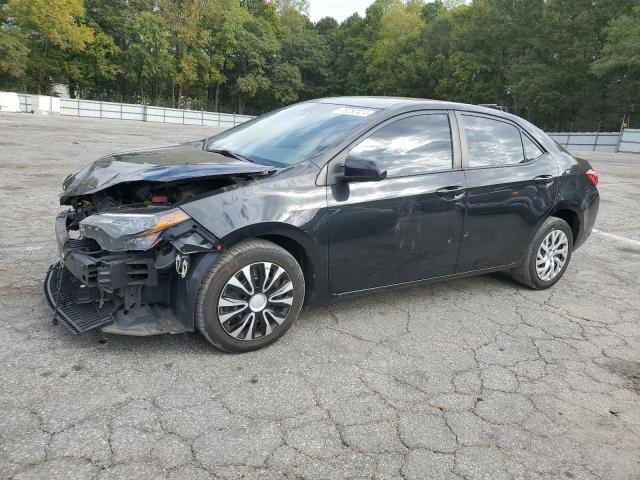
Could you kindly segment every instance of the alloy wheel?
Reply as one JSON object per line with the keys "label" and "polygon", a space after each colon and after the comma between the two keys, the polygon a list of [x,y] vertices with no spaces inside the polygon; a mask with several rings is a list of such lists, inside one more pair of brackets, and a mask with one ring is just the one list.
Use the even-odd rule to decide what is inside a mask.
{"label": "alloy wheel", "polygon": [[219,298],[217,308],[219,321],[226,333],[237,340],[249,341],[266,337],[275,331],[285,320],[294,300],[294,288],[292,280],[284,268],[274,263],[266,262],[258,262],[245,266],[232,275],[223,288]]}
{"label": "alloy wheel", "polygon": [[536,256],[536,271],[540,280],[545,281],[549,281],[555,278],[562,270],[568,259],[569,248],[569,244],[567,236],[563,230],[553,230],[545,236],[540,246]]}

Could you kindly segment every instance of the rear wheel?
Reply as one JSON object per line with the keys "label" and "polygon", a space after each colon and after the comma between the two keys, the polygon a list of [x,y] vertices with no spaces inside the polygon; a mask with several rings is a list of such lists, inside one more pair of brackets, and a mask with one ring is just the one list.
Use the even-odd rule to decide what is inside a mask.
{"label": "rear wheel", "polygon": [[228,352],[246,352],[258,349],[274,342],[286,332],[298,316],[304,300],[305,286],[302,270],[293,256],[281,247],[265,240],[248,240],[229,249],[212,268],[205,278],[199,293],[196,306],[196,327],[215,346]]}
{"label": "rear wheel", "polygon": [[525,255],[519,264],[511,270],[511,275],[517,282],[534,289],[544,289],[548,288],[557,282],[565,272],[571,258],[573,246],[571,229],[565,221],[556,217],[549,217],[543,222],[529,246]]}

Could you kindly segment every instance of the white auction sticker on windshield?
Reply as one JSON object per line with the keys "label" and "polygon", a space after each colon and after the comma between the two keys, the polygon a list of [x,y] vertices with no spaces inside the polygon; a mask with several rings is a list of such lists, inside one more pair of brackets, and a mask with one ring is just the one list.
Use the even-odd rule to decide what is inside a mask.
{"label": "white auction sticker on windshield", "polygon": [[337,109],[332,113],[354,116],[363,117],[367,117],[375,112],[375,110],[366,108],[345,107],[341,107]]}

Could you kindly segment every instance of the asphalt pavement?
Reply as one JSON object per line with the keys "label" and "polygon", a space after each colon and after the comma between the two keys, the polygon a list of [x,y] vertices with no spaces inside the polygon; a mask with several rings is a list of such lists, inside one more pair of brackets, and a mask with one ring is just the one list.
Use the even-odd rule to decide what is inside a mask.
{"label": "asphalt pavement", "polygon": [[601,208],[594,234],[574,255],[565,277],[549,291],[533,291],[518,285],[500,273],[344,300],[326,307],[307,307],[285,337],[267,349],[244,355],[219,353],[196,333],[150,337],[105,336],[95,331],[76,337],[60,325],[54,326],[41,289],[47,266],[58,259],[52,228],[61,184],[66,175],[108,152],[203,138],[215,132],[212,128],[0,113],[0,478],[23,479],[314,479],[372,478],[461,479],[639,479],[640,467],[640,155],[586,154],[600,175]]}

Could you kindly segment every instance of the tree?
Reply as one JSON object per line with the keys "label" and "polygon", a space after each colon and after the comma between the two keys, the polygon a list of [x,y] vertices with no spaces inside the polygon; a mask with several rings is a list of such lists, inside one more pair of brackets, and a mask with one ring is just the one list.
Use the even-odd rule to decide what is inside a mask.
{"label": "tree", "polygon": [[288,34],[281,42],[280,56],[283,62],[295,67],[298,71],[302,81],[303,98],[313,98],[323,96],[326,92],[326,82],[329,75],[329,63],[330,55],[328,45],[324,37],[314,30],[307,29]]}
{"label": "tree", "polygon": [[215,111],[219,111],[221,89],[228,79],[229,72],[233,66],[233,54],[236,48],[237,41],[236,34],[240,28],[244,15],[239,3],[233,0],[223,0],[216,3],[215,8],[206,8],[201,29],[204,36],[203,49],[206,56],[202,66],[202,75],[207,86],[207,103]]}
{"label": "tree", "polygon": [[24,80],[28,56],[30,51],[25,38],[16,27],[10,26],[0,30],[0,87],[5,88],[11,88],[11,85]]}
{"label": "tree", "polygon": [[[44,0],[10,0],[4,7],[5,14],[3,42],[5,49],[10,45],[18,50],[9,54],[5,54],[5,58],[14,57],[16,61],[24,60],[28,48],[28,55],[25,69],[31,84],[38,91],[48,91],[52,82],[65,80],[69,73],[66,68],[68,57],[83,52],[88,44],[92,42],[94,37],[93,30],[82,22],[84,8],[82,0],[59,0],[55,2]],[[23,39],[18,41],[18,31]],[[14,75],[19,72],[14,69]]]}
{"label": "tree", "polygon": [[332,17],[324,17],[315,24],[315,28],[319,33],[325,37],[334,33],[339,27],[338,22]]}
{"label": "tree", "polygon": [[428,23],[435,21],[435,20],[446,12],[447,8],[444,3],[440,0],[436,0],[425,4],[421,6],[421,15],[425,22]]}
{"label": "tree", "polygon": [[548,129],[617,129],[623,115],[640,120],[640,0],[372,0],[363,17],[355,14],[340,23],[330,17],[311,23],[308,0],[0,0],[0,75],[1,88],[49,93],[53,83],[63,82],[82,97],[240,112],[260,113],[300,100],[333,95],[397,95],[479,103],[498,103]]}
{"label": "tree", "polygon": [[271,91],[276,101],[281,106],[295,102],[299,97],[299,92],[303,89],[304,85],[300,72],[296,66],[290,64],[282,63],[274,67],[272,84],[273,84]]}
{"label": "tree", "polygon": [[369,46],[369,42],[367,38],[365,20],[357,14],[354,14],[345,20],[336,32],[329,39],[332,56],[331,68],[334,94],[348,94],[355,95],[367,93],[367,86],[365,54]]}
{"label": "tree", "polygon": [[294,10],[298,12],[305,17],[309,17],[309,8],[310,10],[309,0],[274,0],[278,12],[282,13],[285,10],[289,9]]}
{"label": "tree", "polygon": [[245,14],[236,37],[237,42],[234,54],[236,61],[236,70],[235,93],[237,97],[237,105],[238,113],[243,114],[248,100],[253,98],[262,90],[266,90],[271,83],[267,74],[270,67],[270,59],[274,58],[278,49],[278,44],[275,32],[269,22],[261,18]]}
{"label": "tree", "polygon": [[152,91],[157,91],[159,80],[172,76],[174,66],[169,48],[170,44],[169,34],[160,15],[149,12],[144,12],[129,21],[128,31],[132,33],[127,42],[129,46],[124,53],[124,64],[128,79],[133,80],[139,85],[140,102],[145,103],[145,84],[149,85]]}
{"label": "tree", "polygon": [[85,47],[94,38],[92,29],[83,24],[81,20],[84,14],[84,5],[82,0],[59,0],[52,2],[45,0],[9,0],[6,8],[14,22],[23,32],[27,32],[31,35],[37,37],[40,41],[47,42],[61,48],[76,51],[83,51]]}
{"label": "tree", "polygon": [[599,57],[591,66],[592,72],[607,82],[609,94],[607,98],[608,103],[618,107],[616,112],[618,119],[621,114],[634,113],[640,117],[640,5],[637,5],[631,14],[621,16],[613,20],[606,29],[606,41]]}
{"label": "tree", "polygon": [[423,89],[422,77],[421,73],[424,69],[424,57],[418,49],[421,34],[425,24],[421,16],[421,2],[413,0],[405,3],[399,1],[379,3],[383,11],[376,20],[378,24],[378,30],[374,42],[365,55],[367,63],[368,90],[373,94],[382,95],[419,96]]}
{"label": "tree", "polygon": [[116,63],[116,57],[120,50],[115,44],[112,38],[103,32],[99,32],[94,35],[93,41],[87,45],[84,51],[75,56],[67,62],[67,70],[71,84],[85,90],[85,94],[90,91],[98,96],[102,95],[101,87],[115,79],[116,75],[119,71],[119,67]]}

